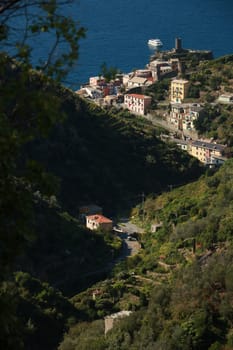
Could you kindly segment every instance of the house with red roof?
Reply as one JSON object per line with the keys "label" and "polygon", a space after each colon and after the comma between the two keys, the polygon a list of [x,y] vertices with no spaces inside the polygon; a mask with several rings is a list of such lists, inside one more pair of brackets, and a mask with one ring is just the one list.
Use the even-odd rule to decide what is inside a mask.
{"label": "house with red roof", "polygon": [[147,111],[151,104],[152,97],[140,94],[125,94],[124,97],[124,103],[127,108],[131,111],[141,115],[144,115]]}
{"label": "house with red roof", "polygon": [[86,216],[86,227],[91,230],[96,230],[111,231],[113,227],[113,223],[112,220],[109,219],[102,215],[88,215],[90,216]]}

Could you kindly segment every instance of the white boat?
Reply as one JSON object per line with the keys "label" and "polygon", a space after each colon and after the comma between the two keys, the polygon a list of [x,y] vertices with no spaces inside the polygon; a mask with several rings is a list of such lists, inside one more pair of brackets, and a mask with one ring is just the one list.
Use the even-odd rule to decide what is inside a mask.
{"label": "white boat", "polygon": [[154,48],[159,48],[163,46],[163,44],[161,40],[159,39],[149,39],[148,41],[148,45]]}

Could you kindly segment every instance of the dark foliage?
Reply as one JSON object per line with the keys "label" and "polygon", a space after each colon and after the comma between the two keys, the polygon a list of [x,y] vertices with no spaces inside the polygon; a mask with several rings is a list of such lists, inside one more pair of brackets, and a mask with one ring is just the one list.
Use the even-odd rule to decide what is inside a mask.
{"label": "dark foliage", "polygon": [[90,103],[86,103],[68,91],[58,90],[57,94],[61,97],[62,110],[67,116],[66,120],[54,128],[47,140],[38,140],[29,146],[27,152],[32,157],[44,165],[45,169],[61,179],[61,194],[60,199],[72,213],[77,213],[79,204],[83,202],[97,202],[104,206],[106,212],[112,214],[122,206],[128,207],[137,201],[137,196],[143,191],[147,193],[161,191],[172,178],[174,183],[189,181],[200,175],[201,169],[197,162],[186,154],[171,146],[165,144],[155,137],[152,129],[138,117],[130,115],[126,112],[107,112]]}

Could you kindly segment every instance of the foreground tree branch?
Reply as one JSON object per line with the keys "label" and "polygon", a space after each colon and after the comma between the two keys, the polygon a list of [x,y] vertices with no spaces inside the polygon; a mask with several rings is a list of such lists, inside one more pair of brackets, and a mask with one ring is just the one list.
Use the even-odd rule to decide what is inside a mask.
{"label": "foreground tree branch", "polygon": [[[73,0],[6,0],[0,2],[0,39],[1,45],[5,51],[13,57],[27,65],[33,67],[47,75],[58,80],[64,80],[67,74],[79,56],[79,40],[85,37],[85,30],[73,17],[63,15],[63,7],[73,4]],[[43,36],[53,43],[50,49],[47,48],[47,54],[40,58],[37,52],[37,45],[43,46]],[[46,52],[46,48],[42,53]]]}
{"label": "foreground tree branch", "polygon": [[17,4],[23,1],[19,0],[12,0],[6,1],[8,0],[4,1],[4,0],[0,2],[0,14],[2,14],[6,11],[11,9]]}

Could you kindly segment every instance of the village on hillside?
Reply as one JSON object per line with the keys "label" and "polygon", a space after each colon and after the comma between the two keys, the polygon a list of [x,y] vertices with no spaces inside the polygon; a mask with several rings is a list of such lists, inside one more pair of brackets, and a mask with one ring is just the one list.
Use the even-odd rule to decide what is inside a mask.
{"label": "village on hillside", "polygon": [[[185,76],[187,59],[195,58],[199,62],[212,59],[212,51],[183,49],[181,38],[175,38],[175,48],[169,51],[162,51],[156,50],[151,57],[149,62],[144,69],[137,69],[132,72],[125,74],[115,72],[114,77],[97,76],[89,78],[89,83],[82,86],[76,93],[82,97],[93,101],[103,108],[109,108],[112,106],[119,108],[124,108],[136,115],[142,116],[149,120],[154,124],[158,125],[170,131],[170,135],[161,135],[164,141],[174,142],[182,149],[186,151],[208,167],[213,167],[221,165],[227,159],[225,153],[226,145],[219,144],[210,139],[199,139],[195,126],[195,122],[203,116],[204,110],[203,104],[198,102],[189,101],[190,82]],[[157,108],[153,109],[153,97],[145,93],[148,88],[154,84],[165,79],[169,79],[170,83],[167,99],[163,104],[162,109]],[[233,93],[220,93],[212,103],[233,104]]]}

